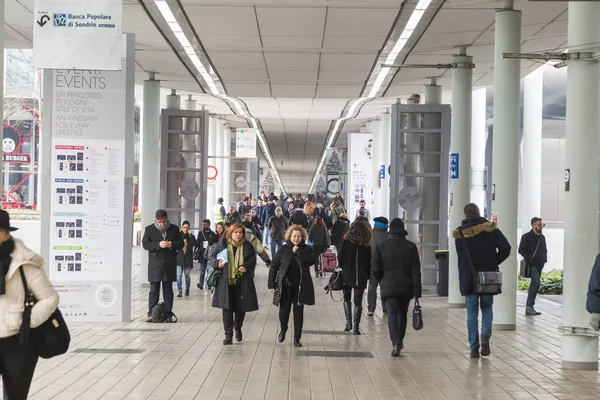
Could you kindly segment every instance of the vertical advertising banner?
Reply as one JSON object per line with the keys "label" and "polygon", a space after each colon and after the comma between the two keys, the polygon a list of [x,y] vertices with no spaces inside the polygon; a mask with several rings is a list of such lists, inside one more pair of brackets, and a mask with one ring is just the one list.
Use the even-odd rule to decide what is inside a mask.
{"label": "vertical advertising banner", "polygon": [[336,173],[338,174],[341,173],[343,169],[342,164],[343,149],[339,148],[328,148],[326,153],[325,172]]}
{"label": "vertical advertising banner", "polygon": [[348,161],[349,171],[348,176],[349,180],[348,197],[345,202],[350,219],[353,220],[357,211],[360,207],[359,203],[362,199],[368,204],[371,197],[372,179],[372,157],[371,148],[373,139],[371,133],[353,133],[348,135],[349,160]]}
{"label": "vertical advertising banner", "polygon": [[127,65],[125,59],[121,71],[75,70],[52,70],[52,112],[50,117],[52,128],[50,174],[50,196],[48,200],[50,212],[48,275],[60,295],[60,308],[69,321],[92,322],[121,321],[123,317],[123,301],[124,283],[124,248],[131,246],[131,235],[125,235],[132,220],[127,218],[130,203],[125,199],[133,193],[125,190],[127,158],[134,155],[126,153],[126,136],[130,134],[127,122]]}

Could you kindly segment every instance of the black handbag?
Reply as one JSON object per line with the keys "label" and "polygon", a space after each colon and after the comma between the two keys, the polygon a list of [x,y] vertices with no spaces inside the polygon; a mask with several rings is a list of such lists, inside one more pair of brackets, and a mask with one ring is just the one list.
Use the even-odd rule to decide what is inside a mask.
{"label": "black handbag", "polygon": [[[342,268],[336,268],[331,275],[328,283],[325,287],[326,294],[330,294],[333,300],[336,301],[333,297],[333,291],[339,291],[343,290],[345,285],[343,279]],[[343,297],[342,299],[336,302],[343,301]]]}
{"label": "black handbag", "polygon": [[19,333],[19,344],[23,344],[32,342],[38,354],[41,358],[48,359],[66,353],[69,347],[71,337],[67,326],[58,307],[43,324],[36,328],[30,328],[31,318],[31,311],[36,302],[37,302],[32,292],[29,291],[27,281],[22,266],[19,268],[25,294],[24,303],[24,309],[22,323]]}
{"label": "black handbag", "polygon": [[419,330],[423,329],[423,322],[422,307],[421,307],[418,299],[415,299],[415,302],[413,312],[413,327],[415,330]]}
{"label": "black handbag", "polygon": [[471,255],[466,242],[466,239],[461,228],[458,229],[460,235],[462,244],[466,253],[468,264],[472,274],[473,286],[474,294],[483,295],[497,295],[502,293],[502,272],[498,271],[476,271]]}

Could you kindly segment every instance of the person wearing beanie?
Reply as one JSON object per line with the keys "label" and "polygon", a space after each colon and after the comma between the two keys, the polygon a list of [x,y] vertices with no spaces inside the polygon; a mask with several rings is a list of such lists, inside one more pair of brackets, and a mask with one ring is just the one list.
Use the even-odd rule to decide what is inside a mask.
{"label": "person wearing beanie", "polygon": [[282,208],[278,206],[275,209],[275,215],[268,220],[268,227],[270,231],[271,246],[270,247],[272,259],[274,258],[277,251],[279,247],[283,246],[286,232],[289,226],[288,222],[283,215]]}
{"label": "person wearing beanie", "polygon": [[[371,245],[372,249],[372,255],[375,253],[377,245],[382,244],[388,237],[388,219],[382,216],[374,218],[374,226],[372,232],[372,241]],[[379,283],[371,271],[368,289],[367,297],[368,311],[367,316],[373,316],[377,305],[377,290]],[[381,299],[383,313],[386,314],[387,310],[384,302]]]}
{"label": "person wearing beanie", "polygon": [[417,246],[406,238],[408,234],[401,219],[395,218],[390,222],[388,238],[383,243],[376,245],[372,260],[372,271],[373,275],[380,285],[381,296],[388,311],[388,326],[392,347],[392,356],[399,356],[401,351],[404,347],[403,342],[406,331],[409,305],[411,300],[420,298],[422,293],[421,278],[421,265]]}

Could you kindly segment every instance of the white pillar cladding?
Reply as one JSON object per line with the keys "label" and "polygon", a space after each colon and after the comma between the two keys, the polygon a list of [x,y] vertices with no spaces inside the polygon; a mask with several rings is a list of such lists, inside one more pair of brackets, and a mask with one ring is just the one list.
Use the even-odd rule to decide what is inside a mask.
{"label": "white pillar cladding", "polygon": [[517,232],[518,210],[518,178],[520,126],[520,59],[503,59],[503,52],[519,53],[521,48],[521,12],[513,9],[513,0],[505,0],[505,8],[496,11],[495,26],[494,102],[494,130],[493,141],[492,182],[495,186],[495,198],[492,202],[492,211],[497,214],[499,227],[508,240],[512,248],[510,256],[500,267],[503,274],[503,293],[495,298],[494,309],[494,329],[516,330],[517,254],[518,243]]}
{"label": "white pillar cladding", "polygon": [[[215,126],[216,144],[215,163],[218,173],[216,180],[216,198],[223,198],[225,201],[224,184],[224,150],[223,121],[221,118],[218,118]],[[225,202],[222,203],[226,208],[227,213],[228,211],[227,206]]]}
{"label": "white pillar cladding", "polygon": [[[170,172],[167,174],[166,195],[166,201],[165,208],[180,208],[179,201],[180,197],[179,192],[182,174],[179,172]],[[172,90],[171,94],[167,96],[166,108],[172,110],[181,110],[181,97],[177,95],[175,90]],[[178,168],[182,165],[181,153],[174,151],[167,152],[167,166],[171,168]],[[181,149],[181,136],[176,134],[169,134],[168,139],[168,149],[172,150]],[[183,130],[183,118],[171,118],[169,122],[169,129],[176,130]],[[169,211],[168,216],[171,223],[179,226],[181,222],[181,212]]]}
{"label": "white pillar cladding", "polygon": [[380,165],[382,164],[380,147],[383,145],[382,140],[383,133],[382,128],[383,125],[381,120],[376,120],[372,122],[371,129],[372,127],[373,140],[371,149],[372,161],[372,190],[371,201],[367,203],[366,207],[370,210],[371,221],[369,222],[373,223],[373,218],[382,215],[381,210],[382,206],[380,202],[380,193],[381,189],[380,174]]}
{"label": "white pillar cladding", "polygon": [[383,164],[385,167],[385,179],[381,181],[381,186],[379,192],[378,202],[380,205],[380,215],[389,219],[390,211],[390,185],[389,168],[391,161],[391,114],[388,108],[384,114],[383,113],[380,127],[381,131],[380,140],[378,144],[378,159],[380,160],[379,169]]}
{"label": "white pillar cladding", "polygon": [[[149,73],[149,79],[144,81],[143,88],[142,123],[140,161],[140,176],[139,201],[141,217],[142,233],[144,228],[154,222],[155,211],[160,207],[160,194],[157,183],[160,172],[160,154],[161,150],[160,141],[160,81],[155,80],[155,73]],[[144,285],[148,283],[148,251],[140,251],[140,282]]]}
{"label": "white pillar cladding", "polygon": [[[451,145],[451,153],[458,155],[458,176],[450,180],[451,203],[450,208],[450,231],[458,227],[464,219],[464,206],[470,202],[471,178],[471,123],[472,101],[473,57],[466,55],[466,46],[459,46],[459,54],[454,56],[452,75],[453,80],[452,93]],[[465,307],[465,299],[460,293],[458,273],[458,260],[454,240],[449,241],[449,282],[448,303],[450,307]]]}
{"label": "white pillar cladding", "polygon": [[471,166],[472,170],[471,193],[471,202],[478,205],[482,214],[486,205],[486,192],[485,155],[486,141],[487,137],[486,132],[487,123],[486,118],[486,88],[473,90],[472,106],[471,151]]}
{"label": "white pillar cladding", "polygon": [[532,217],[541,217],[541,211],[542,139],[543,95],[543,68],[539,68],[524,78],[524,100],[522,150],[522,188],[521,195],[522,203],[521,221],[522,231],[525,232],[530,229],[530,221]]}
{"label": "white pillar cladding", "polygon": [[[569,211],[564,214],[564,291],[563,324],[569,326],[588,326],[589,315],[586,311],[586,297],[588,283],[595,258],[599,250],[598,216],[599,204],[598,157],[598,144],[599,76],[598,60],[591,60],[592,53],[579,55],[581,60],[570,61],[568,65],[566,122],[566,148],[565,167],[570,173],[569,191],[565,191],[564,209]],[[600,17],[600,2],[570,2],[568,13],[568,49],[593,51],[588,44],[600,41],[597,22]],[[598,338],[582,336],[562,336],[562,367],[569,369],[598,369]]]}
{"label": "white pillar cladding", "polygon": [[[208,145],[208,165],[214,167],[209,168],[207,172],[207,176],[214,177],[217,159],[209,157],[215,157],[217,154],[217,129],[218,119],[214,117],[210,117],[209,120]],[[218,197],[217,192],[216,180],[207,180],[207,200],[206,205],[205,218],[210,219],[212,224],[214,224],[214,218],[212,212],[213,207],[216,203]]]}
{"label": "white pillar cladding", "polygon": [[[196,151],[196,135],[182,135],[182,151]],[[182,166],[185,168],[196,168],[196,153],[182,153]],[[192,228],[198,228],[200,224],[198,224],[196,213],[192,211],[182,211],[181,223],[185,220],[189,221]],[[197,131],[199,128],[197,118],[185,118],[183,122],[185,131]],[[193,100],[192,95],[188,95],[188,97],[184,102],[183,109],[193,111],[197,110],[197,102]],[[196,199],[189,200],[181,197],[182,208],[191,209],[195,209]],[[196,172],[185,172],[181,174],[184,180],[196,180]]]}
{"label": "white pillar cladding", "polygon": [[442,86],[437,84],[437,77],[430,77],[431,83],[425,86],[425,104],[442,104]]}
{"label": "white pillar cladding", "polygon": [[224,170],[224,180],[223,184],[224,196],[225,202],[224,203],[228,213],[229,211],[229,205],[235,205],[237,210],[237,199],[231,199],[231,155],[232,157],[231,148],[231,130],[228,125],[226,120],[222,120],[223,144],[223,150],[225,158],[223,162]]}

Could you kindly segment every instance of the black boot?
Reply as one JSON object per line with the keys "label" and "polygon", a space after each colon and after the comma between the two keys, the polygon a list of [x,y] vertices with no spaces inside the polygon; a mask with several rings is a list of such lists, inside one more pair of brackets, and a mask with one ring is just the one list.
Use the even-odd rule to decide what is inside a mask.
{"label": "black boot", "polygon": [[361,318],[362,314],[362,307],[355,307],[354,310],[354,328],[353,332],[356,336],[361,334],[359,328]]}
{"label": "black boot", "polygon": [[281,330],[278,337],[278,342],[281,343],[285,341],[287,329],[285,330],[281,329]]}
{"label": "black boot", "polygon": [[346,325],[344,331],[348,332],[352,330],[352,303],[350,302],[344,302],[344,309],[346,320]]}

